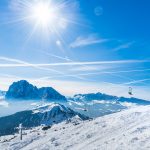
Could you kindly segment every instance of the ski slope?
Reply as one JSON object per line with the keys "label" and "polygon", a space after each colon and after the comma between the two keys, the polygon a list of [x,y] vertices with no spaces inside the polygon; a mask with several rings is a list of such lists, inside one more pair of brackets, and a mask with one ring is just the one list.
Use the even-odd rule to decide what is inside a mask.
{"label": "ski slope", "polygon": [[38,127],[31,130],[24,131],[23,140],[21,141],[19,140],[19,136],[18,134],[10,136],[0,137],[0,149],[5,150],[146,150],[150,149],[150,106],[136,106],[136,107],[116,113],[102,117],[97,118],[93,120],[83,121],[76,117],[75,117],[69,122],[65,122],[55,125],[50,129],[45,131],[41,130],[41,127]]}

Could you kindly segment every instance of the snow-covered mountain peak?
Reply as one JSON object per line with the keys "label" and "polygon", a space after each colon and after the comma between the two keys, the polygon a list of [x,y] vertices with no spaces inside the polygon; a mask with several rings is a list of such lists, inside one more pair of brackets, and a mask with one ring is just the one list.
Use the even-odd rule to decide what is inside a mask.
{"label": "snow-covered mountain peak", "polygon": [[54,123],[58,123],[66,120],[69,120],[74,117],[79,118],[82,120],[85,120],[89,118],[85,116],[80,114],[65,106],[57,103],[48,103],[50,104],[46,104],[36,107],[38,108],[33,109],[33,114],[39,114],[41,117],[41,113],[43,117],[42,118],[41,124],[50,125]]}
{"label": "snow-covered mountain peak", "polygon": [[41,105],[37,106],[34,110],[33,108],[33,113],[44,113],[52,111],[56,111],[65,112],[65,113],[70,112],[70,109],[67,107],[66,107],[63,105],[56,103],[48,103],[46,104]]}

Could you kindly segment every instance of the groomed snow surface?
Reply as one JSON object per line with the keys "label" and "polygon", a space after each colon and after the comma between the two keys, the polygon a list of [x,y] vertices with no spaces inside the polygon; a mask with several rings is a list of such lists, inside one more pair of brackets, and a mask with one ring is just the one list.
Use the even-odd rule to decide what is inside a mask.
{"label": "groomed snow surface", "polygon": [[82,121],[77,118],[73,118],[73,119],[70,123],[64,122],[53,126],[49,130],[43,131],[41,127],[35,128],[31,130],[24,131],[23,140],[20,142],[18,134],[4,137],[0,137],[0,150],[59,150],[145,150],[150,149],[150,106],[137,106],[133,108],[109,115],[91,120],[86,121]]}

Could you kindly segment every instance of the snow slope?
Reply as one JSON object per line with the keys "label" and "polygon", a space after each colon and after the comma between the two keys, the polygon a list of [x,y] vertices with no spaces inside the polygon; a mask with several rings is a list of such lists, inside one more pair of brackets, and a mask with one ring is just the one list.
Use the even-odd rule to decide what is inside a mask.
{"label": "snow slope", "polygon": [[69,108],[63,105],[55,103],[47,103],[37,106],[32,110],[28,110],[19,112],[9,116],[1,117],[0,120],[0,136],[14,134],[12,133],[16,133],[17,129],[16,128],[21,124],[26,128],[28,129],[32,127],[36,127],[42,125],[50,125],[48,126],[55,124],[68,120],[69,120],[74,117],[77,116],[82,120],[86,120],[90,118],[85,116],[77,112],[76,112]]}
{"label": "snow slope", "polygon": [[89,121],[82,121],[75,117],[73,119],[69,124],[65,122],[52,126],[52,128],[46,131],[42,131],[40,127],[32,129],[33,130],[24,131],[26,135],[23,136],[23,141],[20,141],[18,135],[0,137],[0,149],[11,150],[21,150],[19,149],[28,150],[86,150],[143,150],[150,149],[150,106],[139,106],[113,114],[102,117]]}

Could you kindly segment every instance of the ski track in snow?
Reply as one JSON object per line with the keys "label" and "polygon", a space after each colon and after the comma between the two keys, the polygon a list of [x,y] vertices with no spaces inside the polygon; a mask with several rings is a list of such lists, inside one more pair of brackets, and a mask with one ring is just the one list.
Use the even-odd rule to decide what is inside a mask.
{"label": "ski track in snow", "polygon": [[41,127],[35,128],[31,130],[23,131],[28,135],[23,135],[23,139],[21,142],[17,133],[16,136],[13,140],[14,135],[0,137],[0,150],[149,150],[150,148],[150,106],[136,106],[135,108],[131,108],[127,110],[102,117],[97,118],[93,120],[83,121],[78,121],[79,123],[77,126],[72,123],[67,123],[65,122],[52,126],[52,128],[46,131],[41,131]]}

